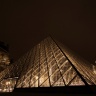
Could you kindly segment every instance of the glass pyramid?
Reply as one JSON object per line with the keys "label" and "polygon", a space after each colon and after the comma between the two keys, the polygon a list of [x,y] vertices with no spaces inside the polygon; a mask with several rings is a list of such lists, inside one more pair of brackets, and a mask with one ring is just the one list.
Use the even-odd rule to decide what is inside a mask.
{"label": "glass pyramid", "polygon": [[91,85],[95,85],[96,83],[96,75],[92,72],[91,67],[91,63],[89,66],[88,62],[87,62],[80,58],[72,52],[68,48],[64,46],[60,43],[58,41],[54,40],[50,37],[48,37],[42,41],[29,51],[17,61],[2,72],[0,74],[0,80],[6,80],[3,78],[11,78],[18,77],[18,78],[15,85],[14,83],[15,88],[24,88],[41,87],[48,87],[65,86],[80,86]]}

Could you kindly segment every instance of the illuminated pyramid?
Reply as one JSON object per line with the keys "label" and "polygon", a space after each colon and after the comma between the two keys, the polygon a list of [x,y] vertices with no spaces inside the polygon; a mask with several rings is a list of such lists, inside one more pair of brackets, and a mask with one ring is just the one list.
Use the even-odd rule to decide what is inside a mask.
{"label": "illuminated pyramid", "polygon": [[95,85],[96,83],[96,76],[92,71],[91,67],[93,67],[88,62],[80,58],[76,55],[70,50],[66,47],[57,41],[52,39],[51,37],[48,37],[35,46],[23,56],[20,59],[10,66],[5,70],[1,73],[0,74],[0,80],[2,80],[5,78],[14,78],[18,77],[18,79],[15,86],[17,88],[23,88],[40,87],[45,87],[62,86],[72,86],[91,85]]}

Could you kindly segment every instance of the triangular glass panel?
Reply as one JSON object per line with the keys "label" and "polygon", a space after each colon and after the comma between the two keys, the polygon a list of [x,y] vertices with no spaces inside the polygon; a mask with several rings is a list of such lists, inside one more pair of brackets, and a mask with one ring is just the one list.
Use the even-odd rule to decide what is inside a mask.
{"label": "triangular glass panel", "polygon": [[84,83],[78,75],[73,79],[75,80],[72,80],[71,84],[68,86],[75,86],[86,85]]}

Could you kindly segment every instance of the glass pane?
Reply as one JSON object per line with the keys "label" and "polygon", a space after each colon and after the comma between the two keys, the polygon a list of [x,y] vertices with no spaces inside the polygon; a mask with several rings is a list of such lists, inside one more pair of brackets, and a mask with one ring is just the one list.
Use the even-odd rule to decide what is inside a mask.
{"label": "glass pane", "polygon": [[56,62],[53,58],[51,62],[48,62],[48,64],[49,68],[53,66],[53,65],[57,63]]}
{"label": "glass pane", "polygon": [[47,66],[40,66],[40,76],[42,76],[47,70]]}
{"label": "glass pane", "polygon": [[[35,84],[35,82],[38,82],[38,76],[35,75],[30,81],[30,86],[34,86],[32,85]],[[36,84],[37,84],[38,83],[36,83]]]}
{"label": "glass pane", "polygon": [[59,66],[61,73],[64,74],[71,66],[69,62],[68,61],[67,59],[61,66]]}
{"label": "glass pane", "polygon": [[47,66],[47,62],[46,62],[41,65],[40,66],[40,70],[46,66]]}
{"label": "glass pane", "polygon": [[53,53],[56,55],[56,56],[62,53],[60,51],[58,48],[58,50]]}
{"label": "glass pane", "polygon": [[58,82],[56,82],[51,86],[64,86],[64,83],[62,77],[61,77],[56,81]]}
{"label": "glass pane", "polygon": [[48,52],[47,56],[48,60],[50,58],[52,58],[52,53],[50,52],[51,53]]}
{"label": "glass pane", "polygon": [[19,82],[22,84],[24,76],[23,76],[18,80],[17,84],[18,86]]}
{"label": "glass pane", "polygon": [[46,60],[44,56],[44,59],[40,60],[40,65],[43,65],[41,64],[46,65]]}
{"label": "glass pane", "polygon": [[56,60],[60,60],[60,57],[61,59],[63,55],[59,53],[60,54],[56,55]]}
{"label": "glass pane", "polygon": [[71,81],[76,74],[75,70],[71,67],[63,74],[64,82],[65,80],[66,85]]}
{"label": "glass pane", "polygon": [[21,83],[17,83],[19,84],[15,87],[17,88],[21,88]]}
{"label": "glass pane", "polygon": [[56,62],[58,62],[58,66],[60,66],[65,62],[66,58],[63,56]]}
{"label": "glass pane", "polygon": [[32,74],[33,78],[35,76],[38,76],[39,70],[39,68],[37,68]]}
{"label": "glass pane", "polygon": [[53,66],[49,68],[49,75],[53,74],[58,68],[57,64],[54,64]]}
{"label": "glass pane", "polygon": [[33,71],[36,71],[39,66],[39,64],[38,64],[33,67]]}
{"label": "glass pane", "polygon": [[39,87],[49,87],[50,86],[49,82],[49,78]]}
{"label": "glass pane", "polygon": [[39,79],[39,84],[41,85],[48,77],[48,72],[46,72],[46,73],[42,75]]}
{"label": "glass pane", "polygon": [[25,81],[24,79],[22,86],[23,84],[23,87],[29,87],[30,77],[31,76],[25,77]]}
{"label": "glass pane", "polygon": [[91,81],[84,77],[83,77],[88,84],[90,85],[94,85]]}
{"label": "glass pane", "polygon": [[26,81],[25,80],[22,84],[23,89],[25,87],[29,87],[29,83]]}
{"label": "glass pane", "polygon": [[34,83],[34,87],[38,87],[38,80]]}
{"label": "glass pane", "polygon": [[52,54],[48,59],[47,57],[47,62],[51,62],[55,59],[54,58]]}
{"label": "glass pane", "polygon": [[27,76],[31,75],[33,70],[31,68],[26,74]]}
{"label": "glass pane", "polygon": [[77,77],[75,78],[74,79],[69,86],[74,86],[85,85],[84,83],[79,76],[75,76]]}
{"label": "glass pane", "polygon": [[32,78],[30,82],[30,87],[34,87],[34,84],[35,80],[34,82]]}
{"label": "glass pane", "polygon": [[51,85],[54,83],[61,77],[60,72],[58,69],[50,76]]}

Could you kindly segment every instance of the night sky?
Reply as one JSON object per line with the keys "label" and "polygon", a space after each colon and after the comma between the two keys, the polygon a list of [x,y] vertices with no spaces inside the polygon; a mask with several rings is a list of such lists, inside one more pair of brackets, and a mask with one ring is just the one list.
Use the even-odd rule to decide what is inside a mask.
{"label": "night sky", "polygon": [[96,0],[61,0],[63,1],[57,0],[51,1],[53,0],[25,0],[0,0],[0,41],[4,41],[4,42],[9,44],[10,48],[10,55],[16,60],[25,53],[29,50],[35,45],[45,38],[49,34],[50,34],[58,40],[69,47],[71,49],[84,58],[91,63],[95,63],[94,62],[96,59]]}

